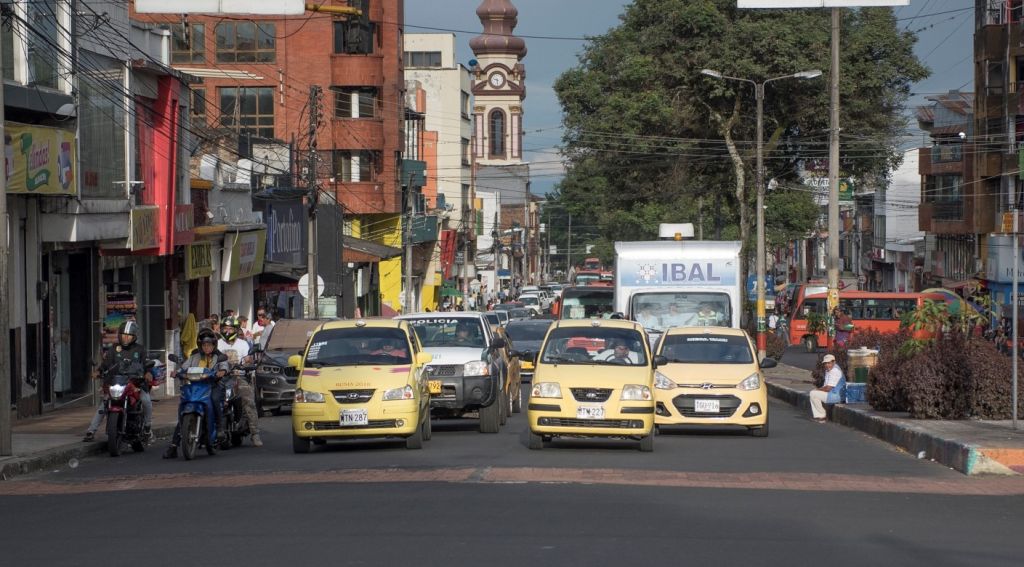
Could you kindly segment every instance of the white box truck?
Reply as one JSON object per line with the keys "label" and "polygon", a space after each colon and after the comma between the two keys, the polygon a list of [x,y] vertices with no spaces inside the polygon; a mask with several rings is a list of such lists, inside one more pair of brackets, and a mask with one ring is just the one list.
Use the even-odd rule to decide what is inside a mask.
{"label": "white box truck", "polygon": [[635,320],[658,335],[668,327],[701,325],[740,328],[741,324],[743,288],[739,276],[741,242],[737,241],[660,240],[639,242],[615,242],[615,310],[629,319]]}

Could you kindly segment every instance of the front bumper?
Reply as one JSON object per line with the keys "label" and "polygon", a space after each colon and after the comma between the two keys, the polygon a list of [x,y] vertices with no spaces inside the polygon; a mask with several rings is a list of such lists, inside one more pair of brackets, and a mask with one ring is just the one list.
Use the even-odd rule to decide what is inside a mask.
{"label": "front bumper", "polygon": [[481,376],[477,377],[449,377],[429,378],[428,381],[441,381],[441,393],[431,393],[430,402],[430,407],[434,408],[458,410],[463,409],[470,410],[489,406],[496,402],[498,395],[497,378],[490,376]]}
{"label": "front bumper", "polygon": [[[296,436],[303,438],[351,438],[408,437],[415,433],[420,424],[421,416],[418,399],[383,402],[372,402],[368,404],[342,406],[332,401],[321,403],[295,403],[292,408],[292,427]],[[340,422],[341,409],[354,410],[367,408],[368,418],[368,425],[342,426]]]}
{"label": "front bumper", "polygon": [[[603,437],[641,437],[650,434],[654,424],[654,402],[608,400],[600,404],[579,402],[571,397],[567,398],[529,398],[527,410],[530,429],[534,434],[562,436]],[[604,407],[604,415],[602,419],[580,418],[580,406],[594,407],[599,406]]]}
{"label": "front bumper", "polygon": [[255,386],[260,394],[260,403],[265,408],[269,408],[289,406],[293,403],[294,395],[298,378],[288,376],[284,374],[269,374],[257,373],[255,376]]}
{"label": "front bumper", "polygon": [[[660,425],[736,425],[750,427],[764,426],[768,418],[768,402],[767,389],[763,387],[757,390],[747,391],[731,388],[708,390],[696,388],[677,388],[670,390],[655,390],[656,405],[655,424]],[[696,400],[717,400],[719,408],[718,412],[696,411]]]}

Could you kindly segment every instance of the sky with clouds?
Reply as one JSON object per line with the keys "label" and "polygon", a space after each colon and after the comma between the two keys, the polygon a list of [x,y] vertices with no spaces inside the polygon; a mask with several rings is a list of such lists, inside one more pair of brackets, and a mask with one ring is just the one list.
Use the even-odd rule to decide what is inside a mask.
{"label": "sky with clouds", "polygon": [[[562,178],[557,149],[561,139],[561,110],[552,88],[555,78],[575,64],[584,41],[578,38],[602,34],[619,23],[618,18],[627,2],[616,0],[512,0],[519,12],[519,23],[514,33],[527,39],[528,53],[524,61],[527,72],[527,95],[524,118],[526,159],[531,162],[532,186],[535,193],[546,193]],[[910,5],[895,8],[900,27],[920,34],[915,52],[933,72],[931,77],[915,85],[908,110],[926,102],[926,96],[954,89],[973,90],[973,64],[972,51],[974,23],[973,0],[911,0]],[[405,4],[406,33],[454,32],[457,36],[458,60],[464,64],[474,57],[467,43],[483,29],[475,13],[480,0],[408,0]],[[922,144],[921,134],[909,133],[903,141],[904,150]]]}

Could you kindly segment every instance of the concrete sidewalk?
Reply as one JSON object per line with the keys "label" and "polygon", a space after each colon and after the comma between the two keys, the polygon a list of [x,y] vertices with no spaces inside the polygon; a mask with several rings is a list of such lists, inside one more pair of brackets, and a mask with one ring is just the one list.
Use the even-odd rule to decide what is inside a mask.
{"label": "concrete sidewalk", "polygon": [[[865,403],[852,404],[836,404],[828,408],[829,421],[854,428],[892,444],[920,458],[930,459],[966,474],[1024,474],[1024,429],[1015,431],[1010,421],[951,420],[926,420],[912,419],[904,412],[878,412]],[[804,409],[810,417],[809,393],[814,387],[810,371],[779,363],[778,367],[764,371],[771,396]]]}
{"label": "concrete sidewalk", "polygon": [[[93,442],[82,442],[85,432],[97,408],[92,406],[58,410],[41,416],[15,421],[12,428],[13,456],[0,457],[0,480],[6,480],[15,476],[68,465],[73,459],[80,460],[86,457],[106,452],[105,421],[100,427]],[[178,397],[167,397],[154,390],[154,411],[151,428],[157,437],[170,437],[173,433],[177,417]],[[155,445],[148,448],[153,451]]]}

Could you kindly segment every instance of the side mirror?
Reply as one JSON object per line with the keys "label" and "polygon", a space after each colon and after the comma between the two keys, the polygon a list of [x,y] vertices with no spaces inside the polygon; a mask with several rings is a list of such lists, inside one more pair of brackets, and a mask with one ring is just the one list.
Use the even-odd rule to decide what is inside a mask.
{"label": "side mirror", "polygon": [[657,368],[661,366],[667,365],[669,362],[666,356],[660,355],[654,356],[654,367]]}
{"label": "side mirror", "polygon": [[433,354],[425,352],[420,351],[422,352],[417,353],[415,361],[417,365],[421,366],[425,365],[429,363],[433,360]]}
{"label": "side mirror", "polygon": [[504,338],[498,337],[492,341],[491,346],[494,349],[501,349],[506,347],[507,343]]}
{"label": "side mirror", "polygon": [[302,364],[303,360],[302,355],[293,355],[288,358],[288,362],[289,366],[296,368],[300,368]]}
{"label": "side mirror", "polygon": [[764,358],[760,363],[760,368],[772,368],[777,367],[778,363],[775,359],[771,358]]}
{"label": "side mirror", "polygon": [[169,354],[167,358],[168,358],[168,360],[176,364],[177,365],[181,364],[182,360],[177,354]]}

